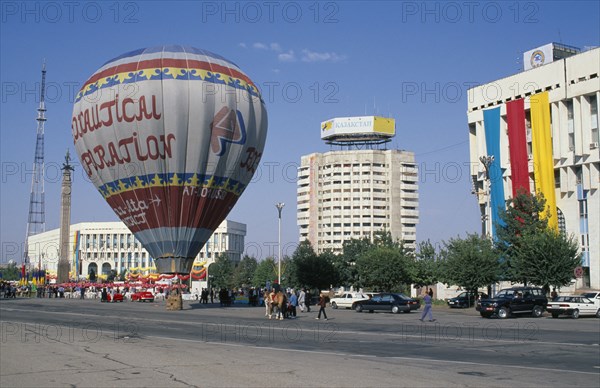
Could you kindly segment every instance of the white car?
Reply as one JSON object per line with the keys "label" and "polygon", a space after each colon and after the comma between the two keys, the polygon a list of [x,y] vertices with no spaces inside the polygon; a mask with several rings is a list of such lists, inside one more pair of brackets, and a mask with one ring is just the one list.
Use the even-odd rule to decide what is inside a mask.
{"label": "white car", "polygon": [[600,309],[600,292],[596,291],[594,291],[590,292],[582,293],[581,296],[585,297],[593,301],[598,309]]}
{"label": "white car", "polygon": [[548,303],[546,309],[552,316],[553,318],[557,318],[561,315],[568,315],[575,319],[579,318],[579,316],[590,315],[600,318],[600,308],[590,299],[580,295],[574,295],[572,296],[560,296]]}
{"label": "white car", "polygon": [[358,301],[363,300],[369,299],[369,296],[361,293],[353,293],[347,292],[330,299],[330,304],[333,309],[342,308],[352,308],[353,303]]}

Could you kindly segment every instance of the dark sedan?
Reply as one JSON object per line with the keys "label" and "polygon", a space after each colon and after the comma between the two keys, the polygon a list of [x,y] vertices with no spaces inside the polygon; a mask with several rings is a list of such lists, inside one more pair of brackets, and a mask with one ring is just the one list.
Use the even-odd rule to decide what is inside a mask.
{"label": "dark sedan", "polygon": [[401,311],[408,313],[419,308],[420,306],[420,302],[405,295],[400,293],[382,293],[373,295],[370,299],[355,302],[353,305],[353,309],[357,312],[367,311],[371,312],[376,311],[386,311],[394,313],[398,313]]}
{"label": "dark sedan", "polygon": [[460,294],[453,298],[448,299],[447,303],[449,307],[454,308],[467,308],[475,305],[477,299],[483,299],[488,298],[487,294],[480,292],[477,294],[477,298],[474,293],[465,291],[460,293]]}

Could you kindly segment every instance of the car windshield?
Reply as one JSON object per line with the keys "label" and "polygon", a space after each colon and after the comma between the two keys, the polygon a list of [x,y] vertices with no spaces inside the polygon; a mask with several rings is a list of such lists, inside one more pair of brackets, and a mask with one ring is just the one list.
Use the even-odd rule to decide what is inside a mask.
{"label": "car windshield", "polygon": [[594,303],[589,299],[584,297],[578,296],[559,296],[556,300],[556,301],[561,302],[582,303]]}
{"label": "car windshield", "polygon": [[515,295],[515,290],[502,290],[495,296],[498,298],[506,298],[511,297]]}
{"label": "car windshield", "polygon": [[411,299],[411,298],[403,294],[399,293],[397,294],[396,295],[396,296],[402,299],[408,300]]}
{"label": "car windshield", "polygon": [[581,295],[587,298],[594,298],[596,295],[596,293],[585,293],[581,294]]}

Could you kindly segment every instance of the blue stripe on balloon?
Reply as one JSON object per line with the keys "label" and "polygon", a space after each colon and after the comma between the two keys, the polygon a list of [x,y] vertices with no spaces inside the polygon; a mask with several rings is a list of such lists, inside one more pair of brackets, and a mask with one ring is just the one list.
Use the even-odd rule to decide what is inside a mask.
{"label": "blue stripe on balloon", "polygon": [[198,252],[214,232],[204,228],[182,227],[163,227],[159,228],[149,229],[135,233],[135,237],[142,243],[145,249],[149,252],[151,257],[156,258],[163,256],[167,254],[171,257],[192,257],[191,253]]}
{"label": "blue stripe on balloon", "polygon": [[[129,177],[105,183],[97,189],[105,198],[116,193],[127,191],[131,189],[137,185],[138,179],[141,181],[141,188],[147,187],[150,184],[158,177],[159,182],[166,186],[179,186],[190,185],[195,174],[197,181],[197,187],[204,186],[212,179],[212,187],[224,189],[229,192],[239,193],[243,192],[245,185],[236,180],[227,177],[190,173],[176,173],[180,183],[178,185],[172,184],[175,173],[153,173],[149,174]],[[227,181],[228,183],[227,187],[223,187]]]}
{"label": "blue stripe on balloon", "polygon": [[[217,84],[226,85],[233,88],[246,91],[251,95],[260,99],[264,103],[260,94],[256,88],[249,84],[243,85],[239,79],[227,82],[220,78],[222,74],[217,74],[208,72],[206,77],[204,79],[199,75],[194,74],[190,77],[188,72],[180,76],[175,77],[170,73],[168,67],[163,70],[158,69],[158,74],[152,75],[149,80],[156,80],[167,79],[185,81],[202,81]],[[90,84],[88,89],[84,92],[81,91],[77,94],[75,102],[79,102],[84,97],[105,88],[121,84],[130,84],[140,82],[149,81],[145,78],[139,78],[132,71],[129,78],[120,81],[116,76],[111,77],[107,77],[107,82],[99,88],[96,85],[96,83]]]}

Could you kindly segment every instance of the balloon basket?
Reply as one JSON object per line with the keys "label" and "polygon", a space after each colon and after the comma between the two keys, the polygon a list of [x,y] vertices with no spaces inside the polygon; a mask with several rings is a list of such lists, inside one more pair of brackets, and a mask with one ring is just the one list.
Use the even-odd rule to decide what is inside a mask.
{"label": "balloon basket", "polygon": [[169,295],[166,302],[166,308],[169,312],[170,311],[182,310],[183,306],[182,301],[182,297],[181,293],[177,293],[177,295]]}
{"label": "balloon basket", "polygon": [[182,310],[183,306],[182,294],[179,282],[175,281],[166,301],[166,309],[169,311],[173,311]]}

